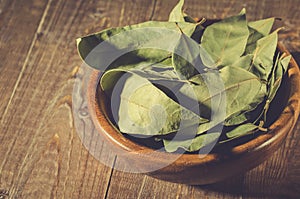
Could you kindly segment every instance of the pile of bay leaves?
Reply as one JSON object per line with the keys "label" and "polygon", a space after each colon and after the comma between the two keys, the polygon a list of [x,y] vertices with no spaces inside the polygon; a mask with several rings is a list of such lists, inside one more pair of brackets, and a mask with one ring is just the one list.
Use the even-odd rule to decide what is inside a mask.
{"label": "pile of bay leaves", "polygon": [[218,145],[246,135],[258,133],[267,133],[268,129],[266,123],[270,104],[274,98],[289,64],[291,57],[277,51],[278,30],[271,32],[275,18],[247,22],[245,8],[236,16],[232,16],[209,24],[203,19],[197,21],[183,12],[184,0],[180,0],[170,14],[168,22],[150,21],[134,25],[116,28],[112,28],[78,39],[77,44],[80,55],[88,65],[101,71],[100,85],[110,100],[114,123],[122,134],[140,138],[149,138],[162,145],[166,151],[173,152],[183,149],[188,152],[194,152],[213,143]]}

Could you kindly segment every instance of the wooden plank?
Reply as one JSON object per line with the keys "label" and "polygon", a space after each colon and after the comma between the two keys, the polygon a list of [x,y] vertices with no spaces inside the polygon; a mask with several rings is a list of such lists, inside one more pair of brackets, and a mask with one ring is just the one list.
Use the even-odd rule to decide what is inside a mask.
{"label": "wooden plank", "polygon": [[[26,1],[21,4],[16,1],[5,0],[0,2],[0,61],[0,85],[1,83],[0,92],[0,122],[1,120],[12,95],[16,82],[18,76],[23,67],[23,64],[29,52],[32,41],[35,37],[35,34],[47,3],[35,0]],[[0,141],[3,148],[0,147],[0,165],[2,165],[7,150],[3,147],[9,147],[12,143],[2,137],[7,133],[3,128],[0,128]],[[0,189],[4,190],[8,194],[9,185],[5,179],[0,178]],[[6,177],[10,177],[12,173],[0,169],[0,176],[6,173]]]}
{"label": "wooden plank", "polygon": [[[0,6],[0,23],[1,27],[0,44],[0,58],[5,61],[0,64],[0,83],[5,86],[0,86],[0,111],[1,115],[0,132],[0,196],[8,195],[12,198],[104,198],[203,198],[296,198],[300,193],[300,161],[299,134],[300,122],[282,147],[271,159],[248,173],[214,185],[200,186],[192,186],[176,184],[162,181],[140,174],[133,174],[111,169],[109,166],[118,165],[118,160],[114,164],[114,159],[100,141],[91,142],[88,147],[99,152],[97,156],[107,160],[108,166],[103,165],[84,148],[74,126],[71,95],[75,81],[74,75],[77,71],[77,66],[81,64],[75,48],[75,38],[109,27],[126,25],[149,20],[166,20],[170,10],[177,0],[135,1],[123,1],[119,0],[101,1],[77,1],[49,0],[48,2],[34,1],[25,1],[21,3],[16,1],[4,1]],[[243,6],[247,7],[250,19],[272,16],[282,17],[284,25],[288,27],[281,38],[291,51],[300,52],[298,43],[300,22],[297,10],[299,3],[292,0],[284,1],[274,0],[250,1],[186,0],[187,11],[196,17],[200,13],[208,18],[217,18],[237,13]],[[88,117],[83,117],[80,132],[85,133],[95,130]],[[26,34],[20,35],[16,33],[26,29]],[[82,109],[86,108],[83,102]],[[76,75],[81,76],[81,71]],[[11,69],[11,65],[17,66]],[[9,45],[7,40],[12,41]]]}
{"label": "wooden plank", "polygon": [[244,183],[245,183],[244,190],[246,195],[252,195],[258,197],[283,198],[297,198],[300,194],[300,185],[299,181],[300,177],[299,169],[300,163],[299,159],[300,151],[299,147],[300,141],[300,137],[298,133],[300,129],[300,120],[298,120],[298,123],[294,131],[292,131],[283,145],[269,160],[255,169],[247,173]]}
{"label": "wooden plank", "polygon": [[[129,174],[118,171],[114,171],[111,185],[109,191],[109,198],[118,198],[122,196],[125,198],[187,198],[191,197],[194,198],[238,198],[250,196],[255,196],[255,194],[245,191],[250,189],[254,186],[248,180],[248,176],[250,176],[254,179],[258,179],[259,176],[263,176],[257,171],[267,168],[262,165],[261,166],[251,171],[259,175],[253,175],[239,176],[217,184],[204,186],[197,186],[177,185],[172,183],[160,181],[146,176],[143,177],[138,174]],[[248,15],[251,20],[272,16],[279,16],[284,18],[288,18],[290,13],[283,9],[279,9],[280,7],[287,8],[288,4],[275,4],[276,9],[267,9],[265,7],[270,5],[271,1],[252,1],[247,3],[240,1],[229,1],[225,2],[215,1],[186,1],[187,10],[194,16],[198,16],[199,13],[208,18],[221,18],[238,13],[242,7],[246,6],[248,11]],[[157,1],[155,11],[152,18],[155,20],[166,20],[171,7],[169,1]],[[264,189],[263,186],[256,186],[256,193],[264,193]],[[275,164],[278,167],[278,161],[271,166],[277,169],[285,170],[284,168],[276,168]],[[279,197],[281,196],[274,192],[272,197]],[[281,147],[284,151],[292,147]],[[276,153],[273,159],[280,159]],[[273,182],[270,180],[266,180],[265,184]],[[295,31],[296,29],[294,25],[291,31]],[[267,194],[259,194],[262,196],[270,196]],[[256,8],[262,5],[261,10]],[[173,5],[177,2],[171,1]],[[278,12],[274,14],[274,10]],[[298,20],[295,21],[299,24]],[[278,186],[276,188],[280,190]]]}
{"label": "wooden plank", "polygon": [[10,102],[13,91],[16,86],[19,73],[23,70],[25,61],[30,53],[32,41],[37,37],[36,32],[41,19],[42,15],[48,1],[42,1],[34,0],[24,1],[21,3],[15,0],[9,1],[10,0],[5,0],[0,2],[0,41],[0,75],[1,73],[0,84],[5,86],[0,86],[0,119],[2,118],[7,106]]}
{"label": "wooden plank", "polygon": [[[105,193],[111,169],[101,164],[89,154],[82,144],[74,129],[71,111],[71,96],[74,80],[70,75],[75,67],[81,63],[80,59],[76,52],[75,39],[83,34],[89,33],[91,26],[100,29],[105,28],[109,18],[107,10],[110,10],[111,2],[99,1],[95,2],[91,1],[50,1],[47,8],[40,11],[45,10],[38,32],[38,37],[33,40],[31,52],[27,56],[27,61],[22,60],[24,65],[22,73],[19,73],[20,80],[16,87],[14,94],[0,125],[1,132],[0,159],[0,187],[9,192],[9,197],[16,198],[46,197],[69,198],[89,197],[93,198],[102,197]],[[12,82],[16,79],[7,79],[15,71],[10,71],[8,66],[3,66],[8,72],[0,77]],[[86,131],[93,130],[93,126],[86,126]],[[17,41],[22,43],[22,38]],[[108,154],[105,150],[102,154]]]}
{"label": "wooden plank", "polygon": [[[145,176],[141,174],[125,173],[118,170],[114,170],[112,174],[112,178],[110,184],[107,194],[107,198],[163,198],[175,198],[179,185],[177,184],[169,183],[158,180]],[[124,25],[139,23],[144,21],[156,19],[155,14],[157,9],[157,5],[161,1],[146,1],[126,2],[118,3],[114,1],[115,11],[121,10],[118,24],[119,26]],[[114,11],[110,14],[115,16]],[[116,163],[118,166],[118,158]],[[164,190],[168,190],[167,192]],[[172,193],[172,195],[169,194]]]}
{"label": "wooden plank", "polygon": [[[217,18],[222,18],[239,13],[239,12],[244,6],[247,10],[247,16],[249,20],[255,20],[270,17],[274,17],[281,18],[283,21],[276,21],[276,27],[283,26],[285,29],[281,31],[279,37],[281,42],[292,52],[300,52],[300,27],[296,24],[300,24],[300,13],[297,8],[300,6],[300,2],[292,0],[285,1],[273,0],[264,0],[260,1],[256,0],[252,1],[245,1],[235,0],[225,1],[221,2],[217,0],[206,0],[202,1],[192,0],[185,2],[184,8],[188,14],[194,17],[204,17],[208,19]],[[168,14],[171,10],[172,7],[176,4],[176,0],[170,1],[157,1],[156,7],[157,7],[154,13],[154,20],[167,20]]]}

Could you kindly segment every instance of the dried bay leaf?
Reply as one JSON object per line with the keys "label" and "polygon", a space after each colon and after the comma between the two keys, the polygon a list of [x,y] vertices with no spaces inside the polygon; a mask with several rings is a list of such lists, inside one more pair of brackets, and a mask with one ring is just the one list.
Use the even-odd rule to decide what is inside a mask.
{"label": "dried bay leaf", "polygon": [[163,140],[164,145],[167,152],[174,152],[181,148],[189,152],[197,151],[202,148],[210,144],[218,139],[220,135],[220,133],[216,132],[217,133],[212,132],[214,133],[209,133],[200,135],[192,139],[186,140]]}
{"label": "dried bay leaf", "polygon": [[270,32],[273,26],[275,19],[275,18],[271,17],[273,18],[261,19],[263,20],[253,21],[248,23],[248,26],[257,32],[263,35],[263,36],[267,36]]}
{"label": "dried bay leaf", "polygon": [[100,84],[102,89],[106,91],[112,90],[115,85],[116,81],[125,73],[130,73],[138,75],[152,82],[168,81],[176,83],[176,82],[180,82],[180,81],[176,73],[173,69],[173,65],[167,65],[168,63],[169,62],[165,63],[165,59],[161,61],[156,63],[146,62],[146,61],[135,64],[123,65],[117,68],[111,69],[105,72],[102,76],[100,80]]}
{"label": "dried bay leaf", "polygon": [[251,66],[254,55],[252,54],[248,54],[246,55],[245,55],[237,59],[232,65],[233,67],[237,67],[242,68],[248,71],[249,71],[250,67]]}
{"label": "dried bay leaf", "polygon": [[[260,90],[257,94],[257,96],[253,102],[245,109],[233,115],[233,116],[229,118],[225,121],[224,125],[227,126],[237,125],[250,120],[250,119],[254,117],[258,117],[256,112],[255,110],[258,106],[259,104],[263,102],[265,97],[267,94],[267,86],[265,81],[261,81],[262,85]],[[256,68],[251,68],[252,61],[254,56],[253,54],[249,54],[239,58],[232,66],[242,68],[254,74],[259,78],[262,76],[266,76],[266,72],[262,68],[260,71],[256,70],[252,70]]]}
{"label": "dried bay leaf", "polygon": [[[251,108],[253,104],[257,104],[261,102],[265,96],[265,92],[262,92],[264,86],[256,76],[251,73],[240,68],[228,66],[220,69],[220,77],[224,84],[224,87],[219,87],[219,89],[217,84],[210,83],[209,86],[214,86],[214,88],[209,88],[205,82],[212,82],[213,76],[210,72],[198,75],[197,75],[190,80],[198,84],[192,86],[198,101],[202,104],[208,107],[213,110],[220,107],[211,107],[210,103],[213,98],[222,95],[226,96],[226,119],[230,117],[230,116],[243,110]],[[184,87],[180,90],[185,93]],[[203,80],[207,79],[206,81]],[[188,95],[190,94],[186,93]]]}
{"label": "dried bay leaf", "polygon": [[274,98],[281,84],[281,83],[283,76],[287,70],[287,68],[291,59],[291,55],[290,55],[283,58],[279,59],[279,61],[277,65],[275,65],[272,76],[271,77],[269,84],[268,99],[271,102]]}
{"label": "dried bay leaf", "polygon": [[250,133],[254,133],[252,132],[259,130],[259,127],[251,123],[245,123],[247,124],[240,125],[234,129],[229,132],[226,133],[226,136],[231,139],[234,138],[240,137],[246,135]]}
{"label": "dried bay leaf", "polygon": [[187,36],[181,31],[181,36],[179,40],[174,49],[174,51],[172,55],[172,61],[174,68],[178,75],[180,79],[184,79],[185,80],[190,78],[194,76],[200,72],[203,71],[203,65],[200,59],[200,51],[199,46],[194,40]]}
{"label": "dried bay leaf", "polygon": [[116,84],[116,86],[122,89],[120,98],[119,115],[118,125],[121,132],[129,134],[156,135],[165,135],[179,130],[179,128],[186,128],[193,125],[208,121],[190,111],[184,108],[166,95],[166,94],[152,84],[151,82],[144,78],[132,73],[125,81],[121,81],[121,85]]}
{"label": "dried bay leaf", "polygon": [[273,100],[281,84],[281,83],[283,76],[287,70],[289,63],[291,59],[291,55],[287,56],[284,54],[282,54],[282,55],[279,59],[278,56],[274,67],[273,68],[272,74],[268,83],[268,94],[266,103],[264,109],[263,114],[262,112],[263,118],[263,119],[264,124],[267,120],[267,112],[268,114],[270,104]]}
{"label": "dried bay leaf", "polygon": [[268,18],[262,20],[250,22],[248,23],[249,29],[250,34],[248,39],[247,44],[246,51],[245,49],[246,54],[253,53],[256,47],[256,44],[257,40],[258,40],[269,34],[271,30],[275,20],[275,18]]}
{"label": "dried bay leaf", "polygon": [[[236,61],[233,65],[238,67],[239,66],[250,72],[254,74],[261,79],[264,86],[262,88],[258,95],[261,96],[261,102],[263,102],[263,97],[267,95],[267,91],[266,84],[271,71],[273,67],[273,58],[276,50],[277,44],[277,34],[278,30],[271,34],[264,37],[260,39],[256,42],[256,48],[254,54],[250,54],[243,56]],[[242,111],[240,114],[236,115],[225,122],[227,126],[240,124],[248,120],[252,110],[257,107],[258,103],[253,103],[251,107],[247,110]],[[272,23],[266,29],[264,34],[268,34],[267,33],[271,27]],[[266,20],[269,21],[271,20]]]}
{"label": "dried bay leaf", "polygon": [[[281,83],[282,78],[284,74],[287,69],[291,56],[287,56],[283,59],[283,54],[279,59],[279,53],[277,57],[271,73],[270,78],[268,81],[268,86],[267,84],[264,88],[263,94],[264,92],[268,100],[264,102],[265,106],[261,113],[261,114],[256,116],[257,119],[254,121],[258,121],[263,115],[264,117],[264,122],[266,122],[266,114],[269,108],[269,105],[275,96],[278,89]],[[225,122],[225,125],[236,125],[246,121],[255,116],[250,112],[254,109],[250,109],[250,110],[233,117],[229,120]],[[255,114],[258,114],[257,110]]]}
{"label": "dried bay leaf", "polygon": [[119,129],[122,133],[144,137],[152,136],[164,144],[166,151],[174,152],[180,149],[190,152],[196,151],[217,141],[221,133],[217,128],[224,125],[226,130],[222,132],[222,143],[259,131],[267,131],[263,128],[267,121],[269,105],[276,95],[291,58],[285,54],[275,57],[279,29],[270,34],[271,29],[274,23],[274,18],[270,18],[247,23],[245,9],[237,16],[229,17],[213,23],[208,23],[205,29],[198,23],[194,19],[183,12],[184,0],[180,0],[169,15],[169,22],[157,22],[153,21],[117,28],[111,28],[77,40],[78,51],[86,63],[92,67],[103,71],[100,81],[101,87],[110,98],[112,112]]}
{"label": "dried bay leaf", "polygon": [[[227,18],[213,24],[207,27],[204,32],[201,41],[201,45],[211,57],[213,61],[214,65],[204,62],[207,67],[214,68],[233,64],[244,52],[246,47],[247,41],[249,34],[246,18],[244,9],[239,15]],[[204,61],[206,59],[201,57]]]}
{"label": "dried bay leaf", "polygon": [[246,70],[251,71],[261,78],[263,80],[268,81],[268,78],[271,72],[273,65],[273,58],[275,54],[276,48],[277,48],[278,34],[277,34],[280,29],[278,29],[269,35],[262,38],[258,40],[256,44],[256,48],[253,54],[253,59],[250,67]]}
{"label": "dried bay leaf", "polygon": [[117,68],[108,70],[102,74],[100,81],[100,85],[103,91],[108,92],[110,97],[110,95],[114,87],[117,82],[124,74],[133,69],[137,69],[135,70],[141,69],[141,70],[151,65],[151,63],[147,62],[139,62],[141,63],[133,64],[123,65]]}
{"label": "dried bay leaf", "polygon": [[[131,59],[135,59],[135,63],[139,61],[150,61],[155,62],[163,59],[169,57],[181,35],[178,26],[182,31],[182,32],[188,36],[192,35],[198,25],[184,22],[175,23],[171,22],[162,22],[150,21],[139,24],[127,26],[120,28],[112,28],[81,38],[77,40],[77,45],[80,56],[88,65],[96,69],[103,71],[117,58],[127,53],[127,55]],[[116,67],[123,64],[121,63],[115,65]],[[128,55],[128,53],[133,51],[134,52]],[[165,49],[165,51],[159,50],[160,49]]]}
{"label": "dried bay leaf", "polygon": [[238,112],[235,113],[225,120],[224,124],[225,126],[229,126],[238,125],[248,121],[251,121],[252,118],[257,118],[259,114],[256,110],[260,105],[260,104],[264,102],[264,99],[267,93],[267,87],[265,83],[262,83],[261,87],[259,91],[256,95],[251,103],[247,106]]}
{"label": "dried bay leaf", "polygon": [[169,22],[185,22],[196,23],[196,21],[191,17],[185,13],[184,12],[183,10],[184,0],[179,0],[178,4],[175,6],[169,15]]}
{"label": "dried bay leaf", "polygon": [[169,21],[172,22],[185,22],[183,10],[184,0],[179,0],[178,4],[176,5],[175,6],[171,12],[169,16]]}

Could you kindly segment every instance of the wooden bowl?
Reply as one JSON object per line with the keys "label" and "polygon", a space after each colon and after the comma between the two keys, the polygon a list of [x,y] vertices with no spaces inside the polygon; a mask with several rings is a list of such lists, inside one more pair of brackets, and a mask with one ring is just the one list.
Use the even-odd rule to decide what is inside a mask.
{"label": "wooden bowl", "polygon": [[[197,185],[214,183],[243,172],[250,170],[269,158],[282,144],[288,135],[292,130],[298,118],[300,106],[300,76],[299,69],[293,57],[288,68],[286,77],[283,81],[285,88],[280,91],[282,95],[286,95],[286,100],[276,121],[271,124],[269,132],[259,135],[251,140],[238,145],[231,148],[225,152],[214,152],[209,154],[204,157],[197,154],[183,154],[180,156],[170,153],[158,151],[138,144],[126,138],[113,126],[108,117],[108,109],[103,91],[99,88],[99,79],[101,74],[99,71],[95,71],[91,74],[87,92],[89,110],[95,127],[100,134],[115,148],[124,152],[118,154],[118,160],[122,158],[129,162],[130,166],[140,171],[152,171],[145,174],[156,178],[172,182]],[[153,165],[165,165],[163,168],[153,171]],[[283,46],[279,44],[278,51],[289,53]],[[169,159],[176,159],[173,163],[168,163]]]}

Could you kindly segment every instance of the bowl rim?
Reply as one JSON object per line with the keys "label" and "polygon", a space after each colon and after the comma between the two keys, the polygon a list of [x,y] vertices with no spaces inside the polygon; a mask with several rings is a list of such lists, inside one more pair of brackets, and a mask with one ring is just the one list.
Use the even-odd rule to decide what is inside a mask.
{"label": "bowl rim", "polygon": [[[132,154],[137,154],[140,156],[149,156],[153,157],[153,153],[158,160],[164,162],[166,157],[172,157],[170,156],[178,157],[175,161],[175,165],[185,165],[189,163],[204,164],[208,162],[213,162],[226,159],[229,160],[243,154],[247,153],[256,152],[262,150],[268,150],[273,145],[280,145],[289,133],[294,127],[298,119],[300,106],[300,75],[299,68],[293,57],[292,58],[287,69],[288,78],[292,86],[287,103],[279,117],[269,128],[269,132],[265,134],[262,134],[242,144],[233,147],[229,155],[223,156],[218,153],[210,153],[203,157],[199,157],[199,154],[180,154],[180,155],[168,152],[158,151],[134,142],[125,137],[118,131],[116,129],[108,118],[104,110],[105,105],[104,100],[99,100],[97,97],[99,90],[99,84],[101,73],[100,71],[93,69],[87,87],[87,91],[88,109],[93,123],[99,134],[104,135],[106,139],[115,146]],[[278,41],[277,49],[280,51],[290,55],[289,51],[280,43]]]}

